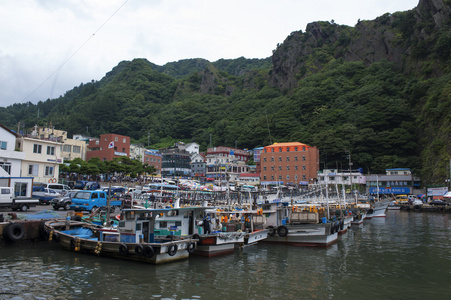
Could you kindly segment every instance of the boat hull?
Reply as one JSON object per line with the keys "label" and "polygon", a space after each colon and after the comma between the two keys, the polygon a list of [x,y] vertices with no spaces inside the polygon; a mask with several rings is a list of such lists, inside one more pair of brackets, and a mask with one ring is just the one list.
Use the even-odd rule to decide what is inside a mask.
{"label": "boat hull", "polygon": [[[87,233],[89,228],[87,224],[79,222],[71,222],[70,226],[70,230],[66,230],[60,225],[64,222],[60,222],[55,226],[46,226],[46,231],[52,238],[49,237],[50,240],[59,242],[63,249],[69,250],[75,252],[86,253],[98,256],[117,258],[154,264],[162,264],[187,259],[190,253],[188,250],[191,239],[172,241],[166,241],[159,243],[125,243],[109,241],[102,241],[96,236],[94,228],[91,235],[87,234],[83,235],[77,235],[69,233],[81,228],[86,229]],[[138,249],[142,247],[151,247],[153,251],[152,255],[145,254]],[[194,247],[189,250],[194,250]]]}
{"label": "boat hull", "polygon": [[280,236],[276,231],[273,235],[267,236],[269,237],[261,242],[268,243],[273,243],[286,244],[296,246],[323,247],[327,247],[337,242],[338,232],[331,233],[331,228],[332,224],[311,224],[291,225],[287,225],[288,232],[286,236]]}
{"label": "boat hull", "polygon": [[233,253],[235,249],[235,245],[240,245],[244,244],[245,240],[245,233],[241,232],[223,232],[219,233],[215,233],[206,235],[202,235],[194,238],[199,239],[196,249],[192,254],[207,257],[211,257]]}

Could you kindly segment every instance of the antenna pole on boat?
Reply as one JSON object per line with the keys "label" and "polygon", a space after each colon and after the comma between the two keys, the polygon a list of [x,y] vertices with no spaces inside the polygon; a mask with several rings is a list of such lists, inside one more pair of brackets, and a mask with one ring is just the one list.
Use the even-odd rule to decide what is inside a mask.
{"label": "antenna pole on boat", "polygon": [[109,191],[107,197],[107,206],[106,223],[108,227],[110,223],[110,203],[111,191],[112,193],[111,189],[112,187],[111,180],[110,178],[109,185]]}

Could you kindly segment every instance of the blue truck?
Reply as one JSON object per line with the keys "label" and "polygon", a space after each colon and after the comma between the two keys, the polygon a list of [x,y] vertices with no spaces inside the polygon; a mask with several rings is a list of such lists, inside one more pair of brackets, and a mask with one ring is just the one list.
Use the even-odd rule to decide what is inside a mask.
{"label": "blue truck", "polygon": [[[78,191],[72,199],[71,202],[70,209],[77,211],[88,211],[93,212],[97,210],[97,208],[107,208],[107,194],[105,191],[97,190],[92,191],[86,190]],[[121,207],[122,201],[111,198],[110,201],[110,207],[111,211],[115,211],[116,207]]]}

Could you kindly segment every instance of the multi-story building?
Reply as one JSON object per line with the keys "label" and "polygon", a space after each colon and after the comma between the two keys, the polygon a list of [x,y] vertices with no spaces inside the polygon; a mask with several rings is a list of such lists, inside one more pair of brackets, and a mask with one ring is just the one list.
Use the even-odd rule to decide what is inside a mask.
{"label": "multi-story building", "polygon": [[144,155],[144,161],[143,163],[148,165],[150,166],[154,166],[156,170],[156,174],[161,174],[162,160],[162,155],[158,152],[160,151],[156,150],[151,149],[149,150],[145,150]]}
{"label": "multi-story building", "polygon": [[1,159],[0,162],[0,166],[9,176],[14,177],[21,177],[21,165],[22,161],[25,157],[25,153],[17,151],[15,151],[16,144],[16,140],[19,136],[4,125],[0,124],[0,155]]}
{"label": "multi-story building", "polygon": [[260,157],[263,150],[263,147],[253,148],[253,160],[256,166],[256,168],[255,172],[260,174],[261,172],[261,166]]}
{"label": "multi-story building", "polygon": [[239,149],[235,148],[220,146],[216,147],[211,147],[207,149],[207,153],[206,154],[207,156],[212,155],[226,158],[230,156],[233,156],[233,160],[239,161],[248,162],[248,161],[250,157],[250,153],[246,150]]}
{"label": "multi-story building", "polygon": [[61,149],[62,149],[63,143],[53,139],[54,138],[46,139],[41,139],[34,131],[30,137],[21,136],[16,139],[16,148],[25,154],[24,158],[21,165],[21,176],[25,176],[34,177],[34,181],[45,183],[58,180],[59,170],[59,164],[63,163],[63,157]]}
{"label": "multi-story building", "polygon": [[88,150],[86,156],[86,161],[94,157],[99,157],[103,161],[112,161],[113,158],[125,156],[130,157],[130,137],[116,134],[105,134],[96,139],[90,139],[88,146],[87,145]]}
{"label": "multi-story building", "polygon": [[193,154],[199,154],[199,144],[192,142],[193,143],[189,143],[185,145],[185,150],[190,153]]}
{"label": "multi-story building", "polygon": [[256,186],[260,185],[260,174],[252,173],[243,173],[241,174],[240,174],[237,181],[240,186],[247,185]]}
{"label": "multi-story building", "polygon": [[[366,175],[366,185],[367,193],[374,195],[378,194],[381,195],[410,194],[419,194],[421,185],[420,179],[412,174],[409,168],[398,168],[394,169],[386,169],[386,174],[372,175]],[[418,189],[418,193],[416,192]]]}
{"label": "multi-story building", "polygon": [[50,125],[50,127],[40,126],[36,126],[32,128],[34,137],[44,140],[51,140],[63,143],[62,150],[62,155],[65,160],[72,160],[76,158],[79,158],[86,161],[86,153],[87,145],[86,140],[74,139],[68,139],[66,131],[56,129]]}
{"label": "multi-story building", "polygon": [[162,156],[161,175],[165,177],[179,178],[180,177],[184,178],[191,177],[191,157],[190,153],[185,150],[184,147],[179,148],[179,142],[173,147],[163,149],[159,149]]}
{"label": "multi-story building", "polygon": [[288,143],[276,143],[272,145],[265,146],[260,156],[261,168],[260,178],[262,185],[295,184],[295,185],[312,183],[316,181],[318,169],[319,169],[319,150],[315,147],[297,142],[290,142]]}
{"label": "multi-story building", "polygon": [[145,163],[145,161],[144,157],[146,149],[141,145],[135,145],[131,144],[130,147],[130,159],[137,160],[138,160],[142,163]]}
{"label": "multi-story building", "polygon": [[191,156],[191,171],[192,177],[199,180],[204,179],[206,166],[205,157],[198,153],[192,153]]}
{"label": "multi-story building", "polygon": [[229,155],[225,156],[220,154],[206,154],[206,181],[215,181],[216,184],[234,183],[238,180],[238,176],[243,173],[249,173],[249,166],[247,166],[243,160],[236,159],[234,155]]}
{"label": "multi-story building", "polygon": [[326,169],[318,172],[318,184],[328,184],[335,185],[335,184],[348,186],[352,186],[361,191],[361,187],[364,187],[366,183],[366,176],[357,170],[344,170],[330,169]]}

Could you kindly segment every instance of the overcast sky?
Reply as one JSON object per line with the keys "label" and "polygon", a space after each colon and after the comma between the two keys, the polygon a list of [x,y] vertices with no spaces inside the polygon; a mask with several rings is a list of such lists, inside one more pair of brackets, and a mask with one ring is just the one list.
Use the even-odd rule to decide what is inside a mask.
{"label": "overcast sky", "polygon": [[34,103],[58,97],[74,87],[92,80],[99,80],[121,61],[144,58],[158,65],[189,58],[203,58],[212,62],[222,58],[231,59],[243,56],[247,58],[265,58],[270,56],[278,43],[282,43],[291,32],[305,29],[307,24],[314,21],[334,21],[338,24],[354,26],[358,19],[371,20],[387,12],[405,11],[416,7],[419,0],[229,0],[68,0],[1,0],[0,8],[0,107],[30,101]]}

